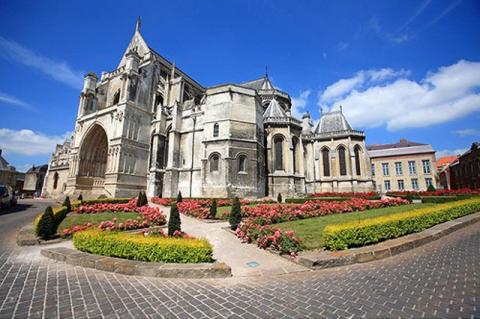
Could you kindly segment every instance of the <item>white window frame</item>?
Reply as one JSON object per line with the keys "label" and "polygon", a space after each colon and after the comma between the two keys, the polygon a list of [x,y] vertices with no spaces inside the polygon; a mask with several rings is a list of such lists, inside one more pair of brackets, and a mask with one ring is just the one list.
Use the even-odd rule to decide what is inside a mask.
{"label": "white window frame", "polygon": [[383,176],[389,176],[389,163],[382,163],[382,168]]}
{"label": "white window frame", "polygon": [[409,174],[411,175],[415,175],[417,174],[416,167],[416,162],[414,161],[408,161]]}
{"label": "white window frame", "polygon": [[426,174],[431,174],[431,169],[430,160],[422,160],[423,173]]}
{"label": "white window frame", "polygon": [[397,176],[401,176],[403,175],[403,171],[402,162],[395,162],[395,168],[396,174]]}

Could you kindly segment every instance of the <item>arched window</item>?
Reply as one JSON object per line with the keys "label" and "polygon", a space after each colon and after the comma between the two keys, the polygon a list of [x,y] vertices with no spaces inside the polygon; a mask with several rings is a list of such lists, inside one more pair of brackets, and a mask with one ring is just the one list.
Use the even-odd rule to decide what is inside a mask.
{"label": "arched window", "polygon": [[163,104],[163,96],[161,94],[157,93],[155,96],[154,107],[153,112],[156,113],[158,108],[158,106],[162,106]]}
{"label": "arched window", "polygon": [[360,151],[358,146],[357,145],[354,149],[355,162],[356,174],[357,175],[361,175],[360,157]]}
{"label": "arched window", "polygon": [[241,172],[246,172],[246,161],[247,159],[245,155],[240,155],[238,158],[238,171]]}
{"label": "arched window", "polygon": [[293,147],[293,163],[294,173],[297,173],[298,171],[297,158],[297,147],[298,141],[295,137],[292,141]]}
{"label": "arched window", "polygon": [[323,172],[323,175],[326,176],[330,176],[330,166],[329,151],[327,148],[323,148],[322,151]]}
{"label": "arched window", "polygon": [[211,156],[210,161],[210,171],[213,172],[217,172],[219,169],[219,155],[217,154],[215,154]]}
{"label": "arched window", "polygon": [[219,135],[219,124],[217,123],[215,123],[213,129],[213,137],[218,137]]}
{"label": "arched window", "polygon": [[283,138],[280,136],[278,136],[274,138],[274,164],[275,170],[283,170]]}
{"label": "arched window", "polygon": [[58,181],[59,177],[57,172],[56,171],[53,178],[54,180],[53,189],[57,189]]}
{"label": "arched window", "polygon": [[119,103],[120,97],[120,90],[117,90],[115,94],[114,93],[113,101],[112,105],[115,105]]}
{"label": "arched window", "polygon": [[339,166],[340,170],[340,175],[342,176],[347,175],[346,163],[346,159],[345,148],[342,146],[341,145],[338,149]]}

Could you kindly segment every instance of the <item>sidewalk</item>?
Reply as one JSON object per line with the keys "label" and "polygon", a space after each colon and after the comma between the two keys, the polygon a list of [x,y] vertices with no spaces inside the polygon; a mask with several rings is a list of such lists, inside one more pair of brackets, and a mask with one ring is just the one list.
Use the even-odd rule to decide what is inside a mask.
{"label": "sidewalk", "polygon": [[[284,258],[258,248],[256,245],[243,243],[233,234],[222,228],[229,227],[228,222],[207,223],[195,218],[181,214],[182,230],[188,234],[198,237],[206,238],[212,244],[214,257],[217,261],[224,262],[231,267],[233,276],[267,276],[306,271],[310,271],[307,267],[291,262]],[[158,207],[169,217],[170,207],[148,203],[152,206]]]}

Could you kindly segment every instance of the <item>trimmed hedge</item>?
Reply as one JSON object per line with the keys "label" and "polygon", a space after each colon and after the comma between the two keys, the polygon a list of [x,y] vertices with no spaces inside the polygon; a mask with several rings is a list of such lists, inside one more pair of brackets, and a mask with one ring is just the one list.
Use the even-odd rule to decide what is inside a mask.
{"label": "trimmed hedge", "polygon": [[[284,203],[289,203],[302,204],[308,201],[338,201],[338,202],[351,200],[353,198],[351,197],[306,197],[302,198],[287,198]],[[376,196],[374,197],[365,198],[365,199],[370,200],[380,200],[381,198],[380,196]]]}
{"label": "trimmed hedge", "polygon": [[[53,215],[53,225],[55,229],[55,234],[57,229],[60,224],[65,218],[69,212],[67,207],[63,206],[59,206],[61,207],[55,207],[52,209]],[[41,231],[40,231],[39,227],[40,221],[45,213],[41,214],[39,214],[34,221],[34,232],[36,236],[40,236]]]}
{"label": "trimmed hedge", "polygon": [[480,199],[477,198],[436,205],[431,207],[417,209],[412,211],[371,218],[360,221],[339,224],[327,225],[324,229],[324,242],[326,247],[332,250],[346,249],[350,247],[362,246],[389,239],[395,238],[412,233],[419,232],[438,224],[480,211]]}
{"label": "trimmed hedge", "polygon": [[420,198],[422,201],[422,203],[445,203],[465,199],[463,196],[462,198],[455,196],[421,196]]}
{"label": "trimmed hedge", "polygon": [[213,262],[212,256],[213,252],[212,247],[207,240],[201,239],[171,237],[149,236],[145,236],[142,234],[133,234],[117,232],[101,231],[97,229],[91,229],[76,233],[73,237],[74,246],[81,251],[99,255],[123,258],[133,260],[153,262],[180,263],[194,263]]}

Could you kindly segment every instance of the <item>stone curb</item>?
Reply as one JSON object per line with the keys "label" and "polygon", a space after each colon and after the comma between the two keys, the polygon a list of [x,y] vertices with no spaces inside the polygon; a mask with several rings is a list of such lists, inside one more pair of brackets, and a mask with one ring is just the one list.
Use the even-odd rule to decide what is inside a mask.
{"label": "stone curb", "polygon": [[43,240],[37,237],[33,232],[33,225],[26,225],[19,230],[16,237],[16,242],[18,246],[25,246],[44,245],[53,244],[61,242],[67,240],[62,238],[57,238],[49,240]]}
{"label": "stone curb", "polygon": [[232,277],[231,268],[224,263],[209,263],[187,264],[136,261],[119,258],[95,255],[64,247],[48,248],[41,250],[41,255],[54,260],[64,262],[71,265],[128,275],[169,278],[188,278],[192,279],[205,278],[223,278]]}
{"label": "stone curb", "polygon": [[313,251],[300,253],[296,260],[297,263],[312,269],[321,269],[373,261],[382,259],[399,254],[431,242],[476,222],[480,221],[480,212],[437,225],[421,232],[408,235],[376,244],[342,251]]}

